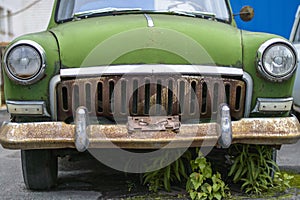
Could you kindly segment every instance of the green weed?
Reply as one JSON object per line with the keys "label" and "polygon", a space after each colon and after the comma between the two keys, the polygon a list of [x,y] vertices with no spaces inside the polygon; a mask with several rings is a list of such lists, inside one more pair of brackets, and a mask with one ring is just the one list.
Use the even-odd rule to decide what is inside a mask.
{"label": "green weed", "polygon": [[190,175],[186,185],[186,190],[189,194],[192,200],[197,199],[197,200],[214,199],[220,200],[225,197],[229,196],[228,188],[222,180],[221,177],[220,173],[213,174],[212,168],[211,167],[211,163],[207,162],[206,158],[202,155],[200,151],[199,150],[198,155],[198,156],[195,160],[191,160],[192,173]]}
{"label": "green weed", "polygon": [[[234,158],[234,162],[228,175],[233,177],[233,183],[241,182],[241,188],[245,193],[250,194],[256,194],[260,195],[264,192],[270,192],[271,190],[278,191],[283,191],[290,187],[289,182],[294,177],[284,173],[280,172],[279,167],[273,159],[273,149],[267,146],[253,145],[234,145],[231,150],[235,152],[233,156]],[[275,174],[273,179],[272,174]]]}
{"label": "green weed", "polygon": [[169,165],[161,169],[152,172],[148,172],[144,174],[144,179],[143,183],[144,185],[148,185],[149,191],[157,192],[159,188],[160,189],[163,188],[167,191],[171,191],[171,183],[186,181],[188,177],[187,174],[186,166],[184,164],[185,160],[191,160],[191,155],[189,151],[187,151],[184,155]]}

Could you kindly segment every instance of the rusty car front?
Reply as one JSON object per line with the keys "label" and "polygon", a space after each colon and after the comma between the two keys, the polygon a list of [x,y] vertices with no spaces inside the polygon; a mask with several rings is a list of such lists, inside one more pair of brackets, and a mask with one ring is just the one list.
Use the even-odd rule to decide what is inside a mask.
{"label": "rusty car front", "polygon": [[300,137],[300,123],[290,113],[293,102],[292,91],[297,61],[297,54],[292,44],[286,40],[276,35],[239,30],[236,26],[228,0],[148,1],[99,1],[57,0],[54,4],[53,12],[47,31],[22,36],[13,41],[7,49],[4,58],[4,78],[6,105],[12,121],[4,124],[1,129],[0,140],[3,147],[22,150],[22,164],[25,183],[29,189],[47,189],[55,184],[57,176],[57,157],[56,150],[73,149],[84,151],[90,148],[97,149],[105,148],[148,149],[212,146],[226,148],[235,143],[271,145],[278,146],[297,142]]}

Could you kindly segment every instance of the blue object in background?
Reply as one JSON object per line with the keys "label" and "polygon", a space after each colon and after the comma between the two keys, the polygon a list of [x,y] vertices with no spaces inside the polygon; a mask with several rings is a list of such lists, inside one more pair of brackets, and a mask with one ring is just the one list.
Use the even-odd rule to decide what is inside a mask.
{"label": "blue object in background", "polygon": [[230,1],[233,11],[233,13],[237,14],[243,6],[248,5],[253,7],[255,14],[253,19],[249,22],[243,22],[238,15],[235,19],[237,23],[237,26],[241,29],[252,31],[272,33],[275,34],[280,35],[288,39],[292,28],[298,6],[300,4],[300,0],[232,0]]}

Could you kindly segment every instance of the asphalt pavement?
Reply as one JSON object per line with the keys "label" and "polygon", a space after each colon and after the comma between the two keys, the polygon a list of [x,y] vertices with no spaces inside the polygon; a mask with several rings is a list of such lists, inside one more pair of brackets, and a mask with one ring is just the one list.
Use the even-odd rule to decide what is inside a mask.
{"label": "asphalt pavement", "polygon": [[300,141],[298,141],[298,143],[290,145],[283,145],[279,151],[277,153],[277,162],[279,166],[283,169],[291,170],[297,173],[300,173]]}

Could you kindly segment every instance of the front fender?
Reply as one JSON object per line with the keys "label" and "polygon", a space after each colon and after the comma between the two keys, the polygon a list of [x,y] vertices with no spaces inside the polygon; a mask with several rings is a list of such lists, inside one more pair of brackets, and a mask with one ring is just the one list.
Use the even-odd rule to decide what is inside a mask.
{"label": "front fender", "polygon": [[33,41],[37,43],[44,49],[46,56],[46,63],[45,74],[42,79],[35,83],[30,85],[21,85],[9,79],[4,69],[3,71],[5,99],[11,101],[44,101],[46,105],[48,112],[50,103],[49,98],[49,85],[51,78],[55,75],[59,73],[60,66],[59,49],[55,37],[49,32],[40,32],[42,33],[30,34],[19,37],[10,44],[11,45],[21,40],[29,40]]}

